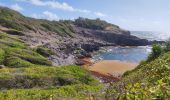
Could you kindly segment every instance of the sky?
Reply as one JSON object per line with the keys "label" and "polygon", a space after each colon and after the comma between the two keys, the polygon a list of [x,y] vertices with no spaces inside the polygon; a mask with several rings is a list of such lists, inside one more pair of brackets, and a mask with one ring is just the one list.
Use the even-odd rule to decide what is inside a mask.
{"label": "sky", "polygon": [[79,17],[91,18],[92,19],[99,18],[120,26],[121,28],[134,31],[153,31],[166,32],[170,32],[170,0],[0,0],[0,5],[3,6],[8,7],[17,11],[18,11],[24,15],[30,17],[41,19],[55,20],[66,19],[71,19],[71,20],[75,19]]}

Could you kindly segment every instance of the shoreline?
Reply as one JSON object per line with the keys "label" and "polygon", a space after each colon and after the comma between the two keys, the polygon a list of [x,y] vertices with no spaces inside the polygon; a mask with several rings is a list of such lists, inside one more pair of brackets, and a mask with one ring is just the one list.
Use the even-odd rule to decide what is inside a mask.
{"label": "shoreline", "polygon": [[[111,60],[103,60],[102,58],[96,59],[94,55],[99,52],[109,52],[113,47],[113,46],[109,46],[107,47],[102,47],[97,51],[95,51],[91,53],[92,57],[86,57],[82,59],[81,59],[84,63],[84,65],[82,65],[85,69],[89,71],[92,75],[104,83],[119,81],[124,73],[124,72],[135,69],[139,64],[138,62],[134,63],[129,61]],[[116,47],[114,46],[114,48],[150,48],[150,46],[148,45],[146,46],[116,46]]]}
{"label": "shoreline", "polygon": [[137,67],[138,64],[127,62],[116,60],[100,60],[96,62],[90,66],[89,65],[89,70],[91,71],[95,71],[103,74],[107,74],[105,75],[109,74],[120,77],[123,73],[129,70],[131,70]]}
{"label": "shoreline", "polygon": [[105,83],[118,81],[120,80],[122,75],[123,75],[123,73],[129,70],[132,70],[137,67],[138,64],[132,63],[116,60],[99,60],[95,62],[90,61],[93,59],[91,58],[85,58],[81,60],[84,61],[85,64],[81,66],[90,72],[91,74],[102,82]]}
{"label": "shoreline", "polygon": [[[121,48],[119,49],[123,48],[121,49],[126,48],[124,49],[128,48],[126,49],[130,48],[134,49],[132,48],[137,49],[146,49],[151,50],[152,46],[151,45],[147,45],[145,46],[112,46],[100,47],[100,49],[96,51],[94,51],[90,54],[92,55],[91,61],[94,63],[99,62],[97,61],[105,60],[103,58],[95,56],[99,53],[100,55],[100,53],[111,52],[112,52],[113,48],[118,49],[116,48]],[[117,61],[132,63],[136,63],[134,62],[139,63],[141,62],[131,61],[126,60],[128,61],[123,61],[119,60]]]}

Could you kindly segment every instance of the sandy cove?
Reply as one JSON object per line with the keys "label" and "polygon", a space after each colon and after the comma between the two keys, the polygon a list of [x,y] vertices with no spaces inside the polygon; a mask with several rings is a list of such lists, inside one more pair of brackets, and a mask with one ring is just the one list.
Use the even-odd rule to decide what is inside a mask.
{"label": "sandy cove", "polygon": [[125,72],[129,70],[130,70],[134,69],[137,65],[137,64],[125,62],[114,60],[100,60],[102,61],[98,61],[94,64],[90,66],[89,65],[89,70],[92,71],[100,72],[101,73],[106,74],[117,75],[121,75]]}
{"label": "sandy cove", "polygon": [[89,70],[92,74],[93,75],[105,82],[115,81],[119,80],[120,76],[125,72],[129,70],[131,70],[135,68],[138,64],[125,62],[120,61],[116,60],[102,60],[98,61],[93,64],[90,59],[91,58],[86,58],[82,60],[86,63],[84,66],[87,70]]}

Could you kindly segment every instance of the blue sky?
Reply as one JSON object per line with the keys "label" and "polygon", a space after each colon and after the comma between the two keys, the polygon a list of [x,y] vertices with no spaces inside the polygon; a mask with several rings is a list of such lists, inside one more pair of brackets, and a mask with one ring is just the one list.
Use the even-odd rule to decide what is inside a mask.
{"label": "blue sky", "polygon": [[9,7],[20,12],[26,16],[37,18],[41,18],[50,20],[69,19],[74,19],[80,16],[82,17],[93,18],[100,18],[105,20],[111,23],[118,25],[123,28],[129,30],[153,31],[168,32],[170,32],[170,0],[0,0],[0,5]]}

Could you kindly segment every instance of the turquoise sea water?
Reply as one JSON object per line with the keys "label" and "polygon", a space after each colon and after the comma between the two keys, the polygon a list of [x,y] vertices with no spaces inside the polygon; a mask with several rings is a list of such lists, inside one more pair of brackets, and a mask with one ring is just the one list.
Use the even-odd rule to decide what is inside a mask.
{"label": "turquoise sea water", "polygon": [[94,59],[97,60],[117,60],[129,62],[135,63],[139,63],[140,61],[145,60],[150,53],[151,51],[151,47],[147,46],[142,46],[144,47],[113,47],[104,52],[98,52],[98,53],[94,55]]}
{"label": "turquoise sea water", "polygon": [[[151,46],[144,46],[140,47],[112,47],[107,50],[108,51],[103,52],[99,52],[93,56],[94,60],[117,60],[129,62],[136,63],[140,63],[141,61],[146,59],[151,52]],[[162,33],[146,32],[132,32],[132,35],[134,35],[141,38],[151,40],[159,40],[163,41],[167,40],[170,35],[169,33],[164,33],[160,34]]]}

